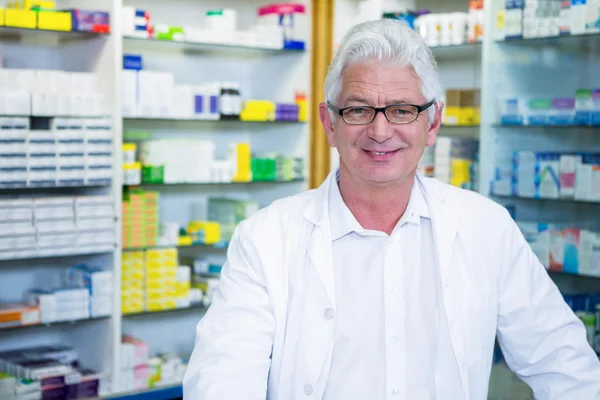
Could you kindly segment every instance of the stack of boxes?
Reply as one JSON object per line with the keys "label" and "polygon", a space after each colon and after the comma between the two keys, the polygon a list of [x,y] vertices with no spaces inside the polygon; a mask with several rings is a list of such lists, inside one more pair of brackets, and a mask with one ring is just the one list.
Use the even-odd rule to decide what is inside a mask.
{"label": "stack of boxes", "polygon": [[128,251],[122,253],[122,269],[121,292],[121,309],[123,314],[137,313],[145,311],[145,286],[144,282],[145,272],[145,255],[144,251]]}
{"label": "stack of boxes", "polygon": [[178,266],[176,276],[176,308],[183,308],[190,307],[191,303],[190,291],[191,285],[191,268],[188,266]]}
{"label": "stack of boxes", "polygon": [[[147,183],[165,183],[210,182],[212,173],[211,169],[215,161],[215,143],[210,140],[153,140],[144,142],[141,148],[141,160],[143,167],[143,173],[142,180]],[[148,179],[152,177],[163,180],[148,182]],[[158,172],[153,172],[147,171],[149,168],[162,170]]]}
{"label": "stack of boxes", "polygon": [[112,131],[110,119],[76,119],[56,118],[52,121],[50,130],[31,130],[29,120],[24,118],[0,118],[0,131],[9,141],[0,144],[0,164],[3,169],[0,173],[0,187],[46,187],[86,185],[94,186],[109,185],[112,179]]}
{"label": "stack of boxes", "polygon": [[119,376],[119,381],[117,384],[117,390],[120,392],[132,392],[147,389],[149,386],[149,370],[148,366],[149,354],[149,349],[147,344],[133,337],[127,335],[123,335],[120,349],[121,361],[121,366]]}
{"label": "stack of boxes", "polygon": [[59,70],[10,69],[0,69],[0,115],[66,116],[91,117],[110,115],[106,94],[98,83],[97,73],[67,72]]}
{"label": "stack of boxes", "polygon": [[600,277],[600,233],[577,227],[567,227],[556,224],[523,222],[519,222],[518,224],[526,239],[542,264],[551,271]]}
{"label": "stack of boxes", "polygon": [[442,182],[466,189],[474,190],[477,186],[477,165],[478,141],[471,139],[464,139],[444,137],[439,137],[436,142],[435,149],[435,156],[434,177]]}
{"label": "stack of boxes", "polygon": [[445,112],[443,120],[443,125],[476,126],[480,124],[480,89],[450,89],[446,91],[445,98]]}
{"label": "stack of boxes", "polygon": [[40,289],[33,289],[25,292],[25,302],[29,305],[39,308],[40,312],[41,323],[49,323],[65,321],[73,321],[90,318],[90,295],[88,289],[58,289],[53,291],[49,291]]}
{"label": "stack of boxes", "polygon": [[145,289],[146,311],[159,311],[177,308],[177,277],[178,257],[176,248],[166,248],[164,249],[154,249],[146,251],[145,270]]}
{"label": "stack of boxes", "polygon": [[600,89],[580,89],[576,91],[575,97],[545,98],[533,98],[529,99],[521,98],[510,98],[502,99],[499,103],[498,111],[500,118],[500,122],[504,125],[571,125],[596,126],[600,125]]}
{"label": "stack of boxes", "polygon": [[44,257],[62,255],[109,251],[115,248],[115,233],[114,210],[110,197],[106,196],[83,196],[81,197],[61,197],[26,199],[6,200],[0,201],[0,214],[6,227],[0,237],[0,259],[14,259],[32,257]]}
{"label": "stack of boxes", "polygon": [[491,184],[491,193],[496,195],[554,199],[559,198],[568,198],[580,201],[600,202],[600,155],[584,153],[569,154],[542,152],[520,151],[521,152],[503,153],[496,156],[495,176]]}
{"label": "stack of boxes", "polygon": [[185,366],[180,357],[172,354],[160,354],[156,357],[149,358],[149,347],[146,343],[139,339],[128,335],[123,335],[120,352],[121,356],[120,381],[118,382],[116,391],[125,393],[127,392],[140,391],[156,387],[181,384],[185,370]]}
{"label": "stack of boxes", "polygon": [[178,304],[182,304],[186,301],[183,298],[186,293],[186,288],[177,282],[185,283],[185,271],[178,269],[178,261],[177,248],[158,248],[153,250],[126,252],[123,253],[122,276],[122,300],[121,307],[124,314],[146,311],[160,311],[177,308]]}
{"label": "stack of boxes", "polygon": [[88,290],[89,294],[89,318],[95,318],[112,315],[113,273],[102,269],[102,268],[81,265],[68,269],[66,278],[67,286],[73,288],[84,288]]}
{"label": "stack of boxes", "polygon": [[594,0],[506,0],[505,9],[498,12],[497,19],[497,31],[499,35],[498,40],[511,39],[545,37],[553,37],[561,35],[576,35],[590,33],[596,33],[600,31],[600,4]]}
{"label": "stack of boxes", "polygon": [[37,29],[61,31],[78,31],[83,32],[106,33],[110,33],[109,13],[100,11],[92,11],[76,9],[66,10],[55,10],[55,1],[22,0],[20,1],[8,2],[6,10],[0,8],[0,26],[4,26],[29,29]]}
{"label": "stack of boxes", "polygon": [[88,369],[79,367],[80,363],[76,349],[64,346],[40,346],[40,347],[16,349],[0,353],[0,372],[5,372],[0,378],[0,395],[2,399],[28,400],[39,399],[74,399],[95,398],[99,396],[100,381],[104,375]]}
{"label": "stack of boxes", "polygon": [[158,207],[159,197],[159,192],[142,191],[137,191],[131,192],[123,199],[122,219],[123,217],[123,248],[142,248],[155,246],[159,235],[159,211]]}

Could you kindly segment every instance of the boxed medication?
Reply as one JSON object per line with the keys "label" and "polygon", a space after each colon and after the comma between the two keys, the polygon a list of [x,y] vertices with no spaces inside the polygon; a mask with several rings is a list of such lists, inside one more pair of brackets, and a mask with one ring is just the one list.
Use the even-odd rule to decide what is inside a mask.
{"label": "boxed medication", "polygon": [[23,304],[0,304],[0,328],[18,326],[40,324],[40,311],[37,307]]}

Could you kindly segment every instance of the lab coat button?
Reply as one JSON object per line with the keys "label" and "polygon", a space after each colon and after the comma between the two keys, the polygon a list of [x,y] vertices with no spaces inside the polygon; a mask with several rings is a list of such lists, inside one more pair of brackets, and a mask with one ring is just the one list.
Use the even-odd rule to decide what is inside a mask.
{"label": "lab coat button", "polygon": [[335,316],[335,311],[331,308],[327,308],[324,313],[324,317],[328,320],[330,320],[334,318]]}
{"label": "lab coat button", "polygon": [[400,392],[401,391],[397,388],[394,388],[392,391],[392,395],[394,396],[398,396]]}
{"label": "lab coat button", "polygon": [[303,389],[306,396],[311,396],[313,392],[313,389],[311,385],[309,384],[305,384]]}
{"label": "lab coat button", "polygon": [[391,293],[395,293],[397,292],[397,288],[394,286],[390,287],[389,289]]}
{"label": "lab coat button", "polygon": [[393,344],[397,344],[398,342],[398,337],[395,336],[391,338],[391,343]]}

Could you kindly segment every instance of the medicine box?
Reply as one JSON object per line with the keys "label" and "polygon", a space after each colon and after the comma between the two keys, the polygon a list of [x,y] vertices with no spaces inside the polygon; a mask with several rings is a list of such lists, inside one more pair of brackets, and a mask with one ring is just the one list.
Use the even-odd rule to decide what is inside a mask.
{"label": "medicine box", "polygon": [[0,304],[0,328],[28,325],[40,324],[40,312],[38,307],[21,304]]}

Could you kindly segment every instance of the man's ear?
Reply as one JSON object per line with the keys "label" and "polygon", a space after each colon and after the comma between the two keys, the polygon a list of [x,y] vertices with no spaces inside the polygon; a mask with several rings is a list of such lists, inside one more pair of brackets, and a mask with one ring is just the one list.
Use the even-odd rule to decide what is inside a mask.
{"label": "man's ear", "polygon": [[[430,126],[427,133],[427,139],[426,144],[429,148],[434,145],[439,131],[441,127],[444,104],[443,102],[433,104],[435,112],[434,122]],[[430,110],[430,112],[434,110]]]}
{"label": "man's ear", "polygon": [[334,133],[334,127],[330,117],[328,108],[326,104],[323,102],[319,104],[319,116],[323,127],[327,135],[329,145],[332,147],[336,147]]}

